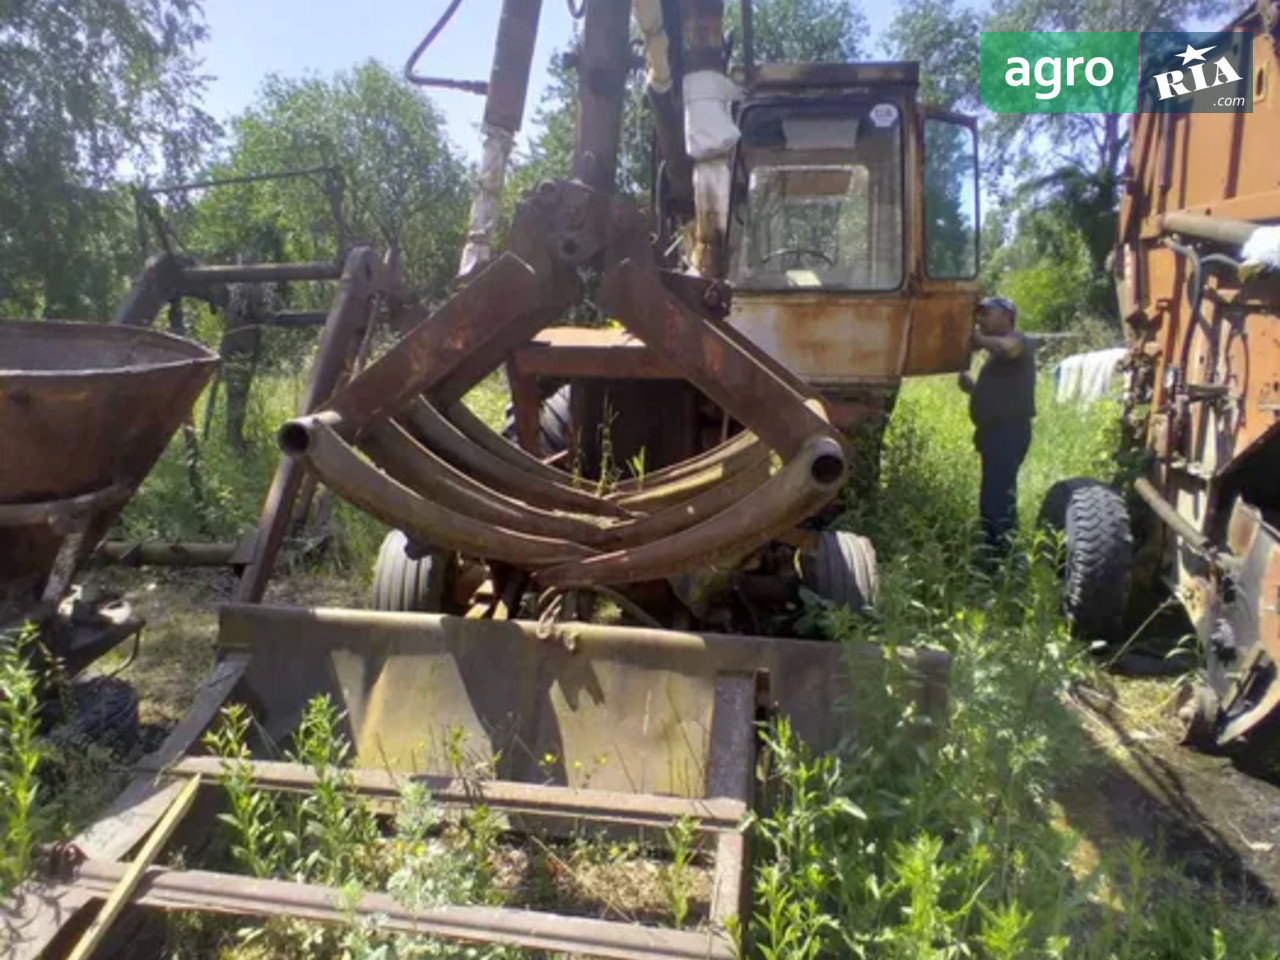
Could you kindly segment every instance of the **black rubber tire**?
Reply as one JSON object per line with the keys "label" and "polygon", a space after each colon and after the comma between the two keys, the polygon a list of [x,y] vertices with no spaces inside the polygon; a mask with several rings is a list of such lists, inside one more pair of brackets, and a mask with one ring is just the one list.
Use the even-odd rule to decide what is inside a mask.
{"label": "black rubber tire", "polygon": [[403,532],[393,529],[383,540],[375,566],[372,589],[372,608],[379,611],[445,613],[445,598],[449,578],[450,558],[443,553],[432,551],[415,560],[405,552],[409,542]]}
{"label": "black rubber tire", "polygon": [[[553,393],[543,402],[540,412],[540,455],[546,457],[566,451],[568,447],[571,413],[569,384],[565,384]],[[510,442],[519,445],[514,416],[514,407],[508,404],[502,435]]]}
{"label": "black rubber tire", "polygon": [[870,539],[850,532],[826,530],[820,533],[808,584],[820,597],[859,612],[873,610],[878,599],[879,585],[876,553]]}
{"label": "black rubber tire", "polygon": [[62,714],[51,735],[53,740],[65,746],[80,747],[95,745],[120,756],[128,755],[140,740],[139,696],[131,684],[119,678],[107,676],[93,676],[74,680],[67,688],[61,705]]}
{"label": "black rubber tire", "polygon": [[1064,552],[1060,573],[1064,581],[1064,611],[1076,635],[1082,639],[1110,641],[1118,639],[1122,631],[1131,588],[1133,557],[1133,542],[1127,507],[1123,498],[1116,491],[1099,481],[1083,478],[1074,478],[1054,484],[1046,494],[1039,516],[1040,525],[1063,534]]}

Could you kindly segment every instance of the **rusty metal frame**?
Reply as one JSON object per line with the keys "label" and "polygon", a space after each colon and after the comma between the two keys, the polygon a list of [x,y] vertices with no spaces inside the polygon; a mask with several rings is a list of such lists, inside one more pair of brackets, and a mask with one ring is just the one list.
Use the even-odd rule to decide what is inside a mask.
{"label": "rusty metal frame", "polygon": [[[413,909],[402,906],[388,894],[366,893],[352,906],[343,905],[342,891],[331,887],[210,872],[151,867],[143,873],[134,903],[170,912],[180,911],[266,918],[275,916],[332,925],[346,925],[376,918],[380,931],[550,951],[554,953],[631,960],[732,960],[737,956],[727,936],[499,907],[453,906]],[[71,888],[93,900],[105,896],[123,878],[125,866],[90,859],[76,866]],[[52,891],[53,898],[67,889]]]}
{"label": "rusty metal frame", "polygon": [[[333,394],[323,409],[289,422],[280,430],[280,447],[335,491],[420,542],[514,565],[547,586],[656,579],[710,563],[735,560],[833,499],[845,472],[847,453],[817,394],[721,319],[725,296],[715,285],[666,277],[654,262],[642,216],[632,203],[572,181],[545,182],[524,199],[513,225],[508,250],[369,367]],[[616,313],[660,362],[678,371],[746,427],[747,433],[700,457],[660,472],[652,481],[607,491],[582,488],[458,412],[459,398],[578,297],[577,266],[600,260],[606,266],[599,302]],[[786,464],[770,481],[770,449]]]}
{"label": "rusty metal frame", "polygon": [[[12,960],[41,957],[73,915],[105,898],[166,911],[185,911],[257,917],[282,916],[341,926],[376,914],[386,931],[569,952],[578,955],[619,958],[731,958],[738,955],[727,931],[732,918],[749,916],[750,903],[748,831],[757,745],[754,722],[757,706],[767,694],[767,680],[754,672],[721,674],[716,687],[705,798],[649,795],[504,781],[396,775],[386,770],[354,769],[349,772],[355,792],[379,806],[395,806],[406,783],[423,783],[438,802],[454,806],[479,803],[520,818],[611,824],[627,828],[663,829],[680,818],[692,818],[698,831],[712,840],[714,871],[708,930],[698,932],[508,908],[458,906],[413,910],[380,893],[365,894],[353,908],[339,907],[339,891],[323,886],[197,870],[176,870],[149,865],[189,804],[197,784],[207,791],[225,769],[222,759],[185,754],[244,677],[250,656],[232,649],[216,666],[193,708],[158,751],[139,762],[138,775],[105,816],[71,845],[46,858],[44,875],[0,907],[0,927],[9,933]],[[258,789],[304,793],[315,786],[316,772],[296,763],[238,760]],[[116,862],[141,840],[147,840],[146,853],[133,865]]]}

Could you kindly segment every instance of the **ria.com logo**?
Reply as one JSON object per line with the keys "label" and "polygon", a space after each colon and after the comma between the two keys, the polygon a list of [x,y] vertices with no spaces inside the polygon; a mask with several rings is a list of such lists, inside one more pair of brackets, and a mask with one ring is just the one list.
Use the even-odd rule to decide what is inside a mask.
{"label": "ria.com logo", "polygon": [[995,113],[1251,112],[1253,91],[1251,58],[1253,35],[1247,31],[1230,31],[1215,34],[1178,32],[982,32],[980,50],[980,91],[983,104]]}

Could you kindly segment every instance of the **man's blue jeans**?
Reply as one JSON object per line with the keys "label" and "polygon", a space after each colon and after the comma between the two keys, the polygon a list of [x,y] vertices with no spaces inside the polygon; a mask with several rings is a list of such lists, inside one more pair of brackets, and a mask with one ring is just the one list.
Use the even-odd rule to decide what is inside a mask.
{"label": "man's blue jeans", "polygon": [[991,423],[979,428],[975,435],[975,444],[981,460],[981,483],[979,509],[984,538],[988,547],[997,555],[1007,554],[1012,536],[1017,527],[1017,477],[1031,442],[1031,422],[1025,418]]}

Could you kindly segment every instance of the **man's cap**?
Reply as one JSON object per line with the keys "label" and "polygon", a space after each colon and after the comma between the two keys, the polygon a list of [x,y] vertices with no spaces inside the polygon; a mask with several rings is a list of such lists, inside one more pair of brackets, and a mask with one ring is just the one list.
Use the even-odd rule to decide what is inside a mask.
{"label": "man's cap", "polygon": [[1011,316],[1016,318],[1017,312],[1015,305],[1007,298],[1000,296],[991,296],[981,300],[978,304],[979,309],[994,307],[1008,311]]}

